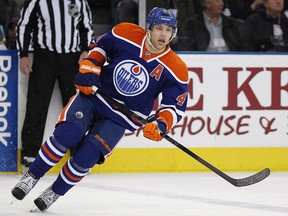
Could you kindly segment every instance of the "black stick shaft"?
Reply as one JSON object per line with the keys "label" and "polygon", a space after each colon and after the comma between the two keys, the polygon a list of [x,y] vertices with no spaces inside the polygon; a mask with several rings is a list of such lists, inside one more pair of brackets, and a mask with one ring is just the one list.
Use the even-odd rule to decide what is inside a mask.
{"label": "black stick shaft", "polygon": [[[253,175],[240,179],[235,179],[229,176],[208,162],[194,153],[184,146],[182,145],[171,137],[166,134],[162,134],[163,138],[165,139],[186,153],[212,171],[233,185],[237,187],[247,186],[261,181],[270,175],[270,169],[266,168],[259,172]],[[100,95],[105,99],[115,105],[118,109],[134,118],[135,118],[139,121],[144,125],[147,123],[147,120],[145,119],[133,112],[124,105],[120,103],[96,87],[92,90],[96,93]]]}

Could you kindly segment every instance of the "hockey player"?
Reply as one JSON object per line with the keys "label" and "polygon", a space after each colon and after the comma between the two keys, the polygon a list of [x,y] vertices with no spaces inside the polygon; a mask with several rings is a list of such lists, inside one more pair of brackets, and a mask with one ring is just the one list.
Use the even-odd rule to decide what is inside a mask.
{"label": "hockey player", "polygon": [[60,115],[53,134],[43,144],[35,160],[20,181],[12,190],[12,194],[16,199],[21,200],[27,195],[45,173],[58,163],[69,149],[77,145],[77,149],[62,168],[59,175],[52,185],[45,190],[34,202],[41,211],[46,211],[59,197],[63,195],[83,178],[95,164],[102,164],[113,151],[119,141],[123,136],[126,129],[133,131],[140,127],[140,123],[124,113],[108,101],[92,90],[92,86],[96,86],[119,102],[124,104],[128,108],[144,118],[148,118],[151,113],[155,99],[162,93],[161,103],[154,118],[144,126],[144,136],[157,142],[162,139],[161,133],[167,133],[182,117],[186,109],[187,99],[188,70],[184,62],[170,49],[169,44],[177,32],[177,20],[171,11],[161,8],[155,8],[147,15],[146,26],[146,31],[137,25],[129,23],[122,23],[116,26],[109,32],[100,37],[92,43],[88,57],[80,63],[79,72],[75,79],[75,85],[79,92],[72,97]]}

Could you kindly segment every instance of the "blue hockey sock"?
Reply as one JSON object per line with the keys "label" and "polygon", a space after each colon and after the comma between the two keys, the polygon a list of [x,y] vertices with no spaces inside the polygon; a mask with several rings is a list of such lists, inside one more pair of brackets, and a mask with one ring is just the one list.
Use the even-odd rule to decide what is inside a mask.
{"label": "blue hockey sock", "polygon": [[36,178],[40,178],[41,177],[51,168],[57,164],[66,153],[68,149],[63,146],[59,143],[57,141],[54,136],[50,136],[41,147],[35,160],[31,165],[29,169],[29,173],[30,171]]}
{"label": "blue hockey sock", "polygon": [[77,145],[81,141],[83,134],[79,128],[79,127],[69,122],[63,122],[57,126],[54,131],[53,136],[49,137],[42,146],[38,153],[38,154],[34,162],[30,165],[29,171],[37,178],[41,177],[50,169],[57,164],[66,153],[68,149]]}
{"label": "blue hockey sock", "polygon": [[58,194],[63,196],[63,195],[75,185],[89,172],[89,168],[83,168],[78,165],[73,161],[73,157],[70,157],[66,164],[63,167],[55,182],[54,182],[52,186],[52,190]]}
{"label": "blue hockey sock", "polygon": [[82,143],[81,143],[79,148],[76,151],[74,156],[70,158],[67,162],[63,167],[58,177],[54,183],[52,187],[53,191],[61,195],[63,195],[70,189],[80,181],[89,171],[89,169],[93,167],[96,163],[100,163],[103,162],[103,157],[101,152],[99,148],[95,145],[87,140]]}

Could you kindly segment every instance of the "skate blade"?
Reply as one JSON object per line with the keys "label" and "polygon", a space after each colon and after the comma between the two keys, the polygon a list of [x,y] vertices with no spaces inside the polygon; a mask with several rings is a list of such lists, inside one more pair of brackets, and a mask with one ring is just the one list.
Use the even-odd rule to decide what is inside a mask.
{"label": "skate blade", "polygon": [[10,205],[11,205],[17,201],[19,199],[16,199],[13,195],[12,198]]}
{"label": "skate blade", "polygon": [[33,206],[30,211],[31,212],[40,212],[40,211],[36,205],[33,205]]}

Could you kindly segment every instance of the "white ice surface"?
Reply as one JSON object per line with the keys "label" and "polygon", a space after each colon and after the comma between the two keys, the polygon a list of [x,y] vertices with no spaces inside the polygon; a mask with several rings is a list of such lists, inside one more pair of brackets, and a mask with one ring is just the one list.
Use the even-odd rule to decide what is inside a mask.
{"label": "white ice surface", "polygon": [[[22,176],[18,175],[0,175],[0,216],[30,216],[47,215],[56,216],[60,215],[79,216],[191,216],[283,216],[288,215],[288,173],[274,172],[266,179],[261,182],[251,186],[239,188],[235,187],[221,178],[217,174],[210,173],[190,173],[138,174],[91,174],[87,176],[76,186],[69,191],[64,197],[60,197],[46,212],[29,212],[34,205],[33,200],[52,183],[57,176],[55,175],[46,175],[27,196],[24,200],[15,202],[11,205],[12,196],[10,191]],[[254,173],[227,173],[235,178],[242,178]]]}

